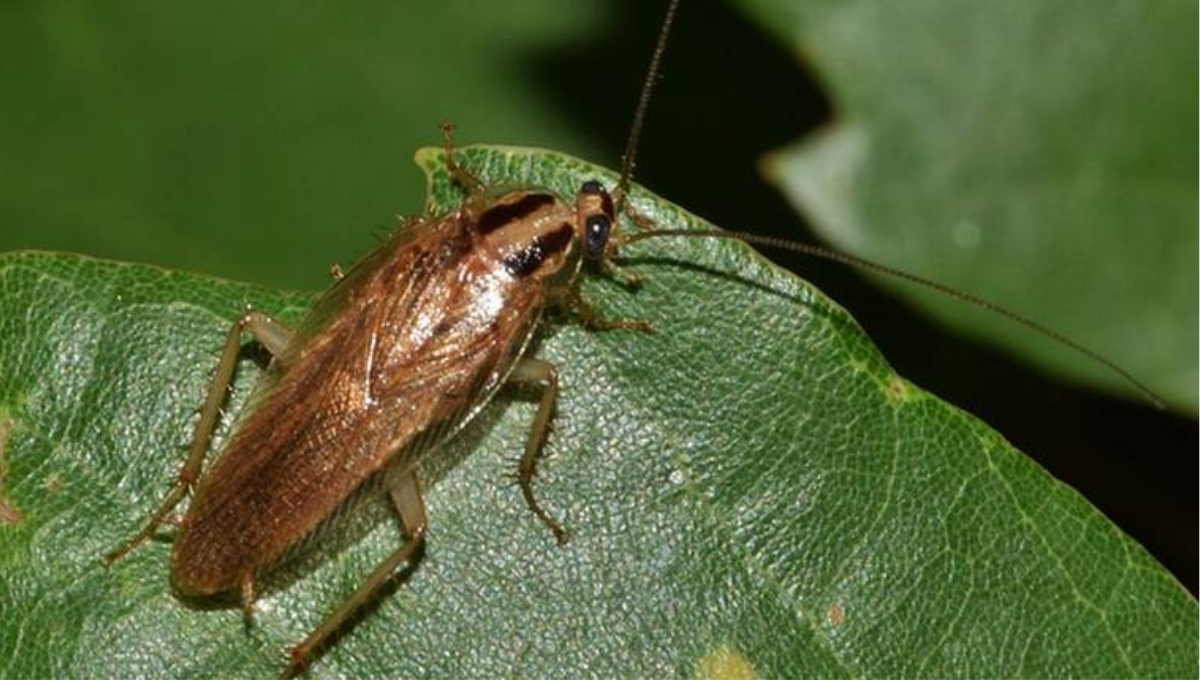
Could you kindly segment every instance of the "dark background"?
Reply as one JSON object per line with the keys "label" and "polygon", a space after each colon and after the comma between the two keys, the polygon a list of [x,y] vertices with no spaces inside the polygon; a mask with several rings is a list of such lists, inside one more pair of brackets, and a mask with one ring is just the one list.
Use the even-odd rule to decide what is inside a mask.
{"label": "dark background", "polygon": [[[321,288],[330,262],[352,263],[399,214],[420,212],[424,181],[408,159],[417,146],[438,143],[437,122],[453,119],[463,141],[544,146],[616,167],[661,10],[657,2],[581,2],[568,13],[549,0],[530,0],[507,12],[497,3],[446,3],[439,9],[380,3],[328,10],[270,2],[248,11],[232,3],[168,10],[150,3],[120,2],[103,10],[68,2],[7,4],[0,12],[5,102],[0,118],[0,249],[59,249],[155,263],[291,288]],[[1080,491],[1167,566],[1195,594],[1197,589],[1196,421],[1058,382],[997,351],[954,335],[854,273],[838,267],[771,253],[771,257],[814,283],[854,313],[901,375],[988,422],[1057,477]],[[759,175],[761,154],[784,145],[830,120],[831,106],[815,77],[787,50],[726,4],[699,0],[689,2],[674,36],[639,155],[639,182],[720,226],[814,241],[802,219]]]}

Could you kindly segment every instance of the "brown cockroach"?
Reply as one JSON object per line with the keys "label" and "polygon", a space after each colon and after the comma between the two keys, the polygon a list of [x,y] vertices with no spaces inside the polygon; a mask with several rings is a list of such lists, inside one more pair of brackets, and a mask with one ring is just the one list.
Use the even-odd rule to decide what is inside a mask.
{"label": "brown cockroach", "polygon": [[[105,558],[110,564],[150,537],[187,495],[193,495],[172,547],[171,582],[182,595],[203,597],[236,592],[248,614],[255,600],[256,582],[370,479],[381,479],[402,522],[406,541],[374,569],[361,586],[290,652],[289,675],[304,668],[316,650],[379,590],[403,562],[415,561],[423,545],[427,523],[417,472],[418,462],[472,420],[505,382],[539,383],[544,389],[516,474],[525,503],[562,544],[567,534],[536,501],[531,482],[554,409],[558,387],[555,366],[525,354],[547,308],[566,308],[588,328],[649,331],[645,321],[604,321],[595,315],[577,290],[586,262],[617,275],[612,259],[619,247],[652,237],[731,238],[828,259],[910,280],[1005,315],[1105,364],[1149,394],[1148,390],[1112,362],[1015,313],[928,280],[852,256],[814,246],[731,232],[660,230],[626,203],[640,129],[679,0],[671,0],[649,67],[626,146],[619,183],[611,193],[598,181],[585,181],[572,201],[538,189],[494,193],[455,160],[450,126],[444,126],[447,170],[467,195],[456,211],[406,221],[384,244],[335,281],[293,332],[260,312],[247,312],[230,329],[184,463],[174,487],[140,532]],[[273,356],[270,365],[215,463],[201,476],[201,468],[247,331]],[[625,213],[643,228],[629,235],[616,233],[617,217]]]}

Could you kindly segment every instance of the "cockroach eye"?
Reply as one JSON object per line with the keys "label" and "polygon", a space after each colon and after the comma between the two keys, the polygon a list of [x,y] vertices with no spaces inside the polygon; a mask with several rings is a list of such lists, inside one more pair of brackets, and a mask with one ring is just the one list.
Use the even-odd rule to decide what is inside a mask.
{"label": "cockroach eye", "polygon": [[583,183],[580,188],[580,193],[590,195],[597,195],[603,193],[604,189],[600,182],[596,180],[588,180]]}
{"label": "cockroach eye", "polygon": [[585,224],[585,231],[587,254],[589,258],[598,258],[603,252],[608,240],[612,225],[611,219],[607,216],[602,214],[595,214],[587,217]]}

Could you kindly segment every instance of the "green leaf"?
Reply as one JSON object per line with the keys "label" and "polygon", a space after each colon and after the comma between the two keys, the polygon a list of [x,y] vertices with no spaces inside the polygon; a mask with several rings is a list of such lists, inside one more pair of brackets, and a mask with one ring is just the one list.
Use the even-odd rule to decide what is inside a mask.
{"label": "green leaf", "polygon": [[615,158],[618,139],[601,138],[565,114],[551,86],[553,58],[609,28],[614,9],[600,3],[565,5],[557,0],[507,0],[501,3],[451,3],[416,0],[369,0],[352,6],[313,4],[300,8],[290,0],[169,5],[145,0],[112,0],[103,4],[51,0],[33,3],[5,3],[0,24],[0,81],[5,84],[5,113],[0,120],[0,248],[75,249],[124,260],[150,262],[278,286],[321,287],[332,253],[341,258],[359,257],[374,245],[372,236],[398,212],[413,212],[423,199],[420,176],[406,158],[408,150],[439,141],[437,122],[447,119],[458,123],[461,139],[541,144],[594,158],[608,150]]}
{"label": "green leaf", "polygon": [[[742,0],[820,73],[833,101],[835,123],[772,157],[769,173],[826,239],[844,249],[929,276],[1023,312],[1116,360],[1163,395],[1174,408],[1194,414],[1197,407],[1197,168],[1195,3],[1142,0],[1102,8],[1091,2],[924,0],[920,2]],[[1136,392],[1113,373],[1008,323],[903,284],[895,290],[949,324],[1067,378],[1137,398]]]}
{"label": "green leaf", "polygon": [[[314,664],[313,677],[681,676],[753,673],[761,677],[842,676],[1188,676],[1197,673],[1197,602],[1141,548],[984,424],[897,377],[847,313],[817,291],[736,243],[676,240],[638,244],[625,255],[645,283],[635,294],[608,280],[588,280],[583,290],[606,317],[648,319],[656,333],[588,333],[573,325],[552,327],[536,351],[559,367],[563,391],[537,488],[542,501],[572,532],[571,544],[560,549],[504,477],[523,444],[534,405],[502,396],[432,462],[427,497],[431,529],[426,560]],[[265,677],[282,670],[282,651],[312,629],[399,541],[396,522],[377,504],[267,586],[250,631],[237,607],[190,607],[170,593],[167,542],[152,541],[106,571],[98,558],[136,530],[173,481],[228,324],[249,304],[294,324],[312,297],[153,268],[61,254],[15,253],[0,257],[0,412],[10,425],[3,492],[22,518],[0,528],[0,677]],[[568,198],[584,179],[611,173],[552,152],[493,147],[463,150],[462,162],[490,183],[547,187]],[[633,202],[665,227],[707,226],[678,207],[638,190]],[[442,211],[457,204],[436,151],[426,150],[417,159],[433,175],[432,204]],[[218,443],[261,368],[250,351],[241,365]]]}

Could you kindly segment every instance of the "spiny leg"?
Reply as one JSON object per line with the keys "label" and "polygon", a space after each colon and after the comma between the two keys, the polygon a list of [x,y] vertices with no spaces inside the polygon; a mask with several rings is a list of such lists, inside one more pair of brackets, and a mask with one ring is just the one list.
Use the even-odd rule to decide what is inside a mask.
{"label": "spiny leg", "polygon": [[293,331],[288,327],[278,322],[265,314],[251,310],[239,320],[238,324],[251,333],[256,340],[275,358],[281,357],[292,339]]}
{"label": "spiny leg", "polygon": [[640,288],[642,284],[641,278],[627,267],[619,266],[613,262],[611,258],[606,256],[599,260],[598,263],[602,275],[614,279],[623,286],[628,289],[635,290]]}
{"label": "spiny leg", "polygon": [[413,559],[419,555],[418,550],[423,547],[427,524],[425,509],[415,471],[408,471],[400,474],[389,474],[386,481],[391,500],[401,519],[405,543],[382,562],[375,569],[350,597],[345,600],[313,631],[299,644],[289,650],[290,662],[282,677],[290,678],[302,671],[308,664],[313,654],[363,606],[368,603],[382,586],[386,584],[400,564]]}
{"label": "spiny leg", "polygon": [[599,331],[616,330],[630,330],[647,333],[654,332],[650,322],[639,320],[620,320],[614,321],[599,318],[587,300],[576,290],[571,290],[565,294],[563,301],[572,313],[578,317],[579,321],[586,329]]}
{"label": "spiny leg", "polygon": [[[604,255],[600,261],[601,270],[604,275],[615,278],[628,287],[640,287],[640,278],[626,268],[618,267],[613,261],[620,249],[626,243],[627,235],[623,232],[613,234],[607,243]],[[628,201],[620,203],[622,212],[643,231],[651,231],[659,229],[659,225],[650,217],[640,212]]]}
{"label": "spiny leg", "polygon": [[456,162],[453,139],[454,125],[450,123],[442,123],[441,128],[443,133],[445,153],[445,160],[447,168],[453,182],[463,187],[472,195],[478,195],[485,192],[486,188],[482,181],[467,171]]}
{"label": "spiny leg", "polygon": [[256,598],[255,575],[251,572],[242,577],[239,586],[240,594],[243,611],[244,619],[247,629],[251,626],[253,619],[254,604]]}
{"label": "spiny leg", "polygon": [[110,564],[124,556],[152,535],[185,496],[198,478],[216,423],[220,406],[226,395],[240,351],[240,335],[247,331],[275,357],[281,356],[291,336],[291,330],[259,312],[250,311],[233,324],[228,334],[190,445],[188,455],[174,485],[161,505],[151,516],[142,530],[121,546],[104,557],[104,563]]}
{"label": "spiny leg", "polygon": [[[604,253],[598,260],[598,265],[602,274],[617,281],[627,288],[634,289],[641,288],[641,278],[627,267],[617,265],[614,261],[626,239],[624,232],[614,232],[607,242]],[[649,217],[640,212],[628,201],[617,201],[622,213],[643,230],[653,230],[657,228],[657,224]]]}
{"label": "spiny leg", "polygon": [[622,205],[622,212],[643,230],[652,230],[660,228],[658,223],[652,218],[636,209],[630,201],[625,201]]}
{"label": "spiny leg", "polygon": [[540,506],[533,493],[532,482],[537,472],[536,466],[546,439],[556,404],[558,389],[557,373],[553,365],[548,362],[533,358],[522,358],[517,364],[510,376],[509,381],[525,383],[540,383],[543,387],[542,396],[515,476],[527,506],[552,533],[559,545],[565,545],[568,538],[567,532]]}

